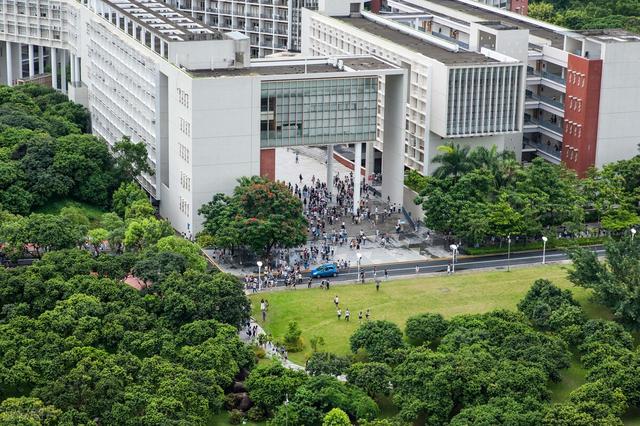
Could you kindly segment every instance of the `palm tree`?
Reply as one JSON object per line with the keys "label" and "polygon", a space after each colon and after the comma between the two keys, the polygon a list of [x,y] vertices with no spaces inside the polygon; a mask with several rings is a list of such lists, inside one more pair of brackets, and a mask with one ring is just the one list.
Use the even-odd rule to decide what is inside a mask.
{"label": "palm tree", "polygon": [[469,156],[470,147],[466,146],[462,147],[451,143],[450,144],[439,146],[438,150],[442,153],[437,155],[432,159],[432,163],[441,164],[434,172],[434,176],[441,179],[452,177],[456,180],[460,177],[474,168]]}
{"label": "palm tree", "polygon": [[470,153],[469,158],[475,168],[486,168],[494,177],[497,187],[500,188],[507,185],[513,177],[518,162],[516,161],[514,152],[507,150],[500,152],[494,144],[491,148],[482,147],[477,147]]}

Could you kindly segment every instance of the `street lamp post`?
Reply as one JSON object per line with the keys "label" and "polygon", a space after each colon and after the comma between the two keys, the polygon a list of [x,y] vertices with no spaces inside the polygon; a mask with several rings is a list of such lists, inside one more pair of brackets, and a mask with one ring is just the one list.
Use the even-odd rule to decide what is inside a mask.
{"label": "street lamp post", "polygon": [[631,233],[631,240],[633,241],[634,238],[636,233],[637,233],[637,230],[634,228],[632,228],[630,229]]}
{"label": "street lamp post", "polygon": [[258,269],[259,267],[258,274],[258,285],[260,291],[262,289],[261,278],[261,268],[263,265],[262,261],[258,261],[257,263]]}
{"label": "street lamp post", "polygon": [[455,265],[456,255],[458,250],[458,246],[456,244],[452,244],[451,243],[450,248],[452,251],[452,273],[455,273]]}
{"label": "street lamp post", "polygon": [[362,255],[361,253],[357,253],[357,272],[356,283],[357,283],[360,277],[360,273],[361,259]]}
{"label": "street lamp post", "polygon": [[510,251],[511,239],[509,234],[508,236],[508,259],[507,270],[509,273],[510,269]]}
{"label": "street lamp post", "polygon": [[546,254],[546,244],[548,240],[549,239],[545,236],[542,237],[543,245],[543,251],[542,260],[542,264],[545,264]]}

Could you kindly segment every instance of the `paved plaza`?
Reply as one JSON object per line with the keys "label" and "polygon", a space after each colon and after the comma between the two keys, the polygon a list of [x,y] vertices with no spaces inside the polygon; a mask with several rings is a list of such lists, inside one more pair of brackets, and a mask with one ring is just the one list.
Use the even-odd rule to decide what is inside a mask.
{"label": "paved plaza", "polygon": [[[353,224],[350,217],[344,217],[330,225],[325,223],[325,232],[330,235],[333,230],[339,231],[343,221],[349,238],[354,238],[362,234],[366,237],[364,243],[358,248],[351,248],[348,244],[332,245],[332,254],[329,261],[344,262],[353,267],[357,266],[358,252],[361,256],[360,264],[364,268],[379,264],[385,264],[397,262],[420,262],[433,257],[428,254],[421,254],[418,248],[411,248],[427,238],[425,232],[417,233],[407,224],[399,206],[394,206],[395,212],[376,222],[364,219],[360,224]],[[287,183],[311,186],[313,181],[327,182],[326,153],[323,149],[306,147],[299,149],[280,148],[276,150],[276,179]],[[232,264],[223,261],[220,266],[224,269],[237,274],[255,273],[255,265],[252,261],[247,265]],[[365,204],[372,212],[377,207],[380,212],[389,207],[386,201],[370,193]],[[291,264],[301,260],[300,254],[304,248],[287,250],[282,257]],[[352,171],[336,160],[333,173],[344,180]],[[306,248],[319,248],[324,244],[321,236],[316,242],[311,235]],[[326,262],[319,257],[308,264],[309,269]],[[400,235],[395,231],[398,223],[402,224]],[[219,260],[214,251],[207,250],[208,254]],[[382,242],[382,235],[388,236],[387,242]]]}

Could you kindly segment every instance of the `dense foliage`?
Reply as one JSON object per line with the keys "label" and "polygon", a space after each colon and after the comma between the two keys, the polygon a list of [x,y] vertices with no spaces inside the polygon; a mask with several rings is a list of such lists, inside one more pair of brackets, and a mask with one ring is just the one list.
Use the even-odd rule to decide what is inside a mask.
{"label": "dense foliage", "polygon": [[580,180],[571,170],[537,159],[528,165],[521,165],[508,153],[498,153],[495,149],[477,148],[473,151],[456,145],[441,146],[443,153],[434,158],[434,163],[439,164],[432,177],[420,177],[413,173],[406,176],[406,182],[421,192],[416,202],[421,203],[425,214],[425,223],[428,228],[446,234],[452,234],[469,245],[504,243],[507,237],[523,241],[546,234],[550,238],[554,238],[562,228],[574,235],[593,230],[584,226],[587,220],[600,220],[602,227],[612,233],[620,233],[639,223],[638,208],[640,197],[639,182],[640,156],[606,166],[602,171],[592,170],[586,179]]}
{"label": "dense foliage", "polygon": [[255,176],[250,178],[241,178],[232,196],[216,194],[212,201],[200,207],[199,214],[204,217],[203,230],[199,237],[201,241],[221,247],[229,248],[246,247],[255,252],[268,256],[271,250],[276,246],[284,248],[298,247],[306,242],[307,230],[301,201],[282,183]]}
{"label": "dense foliage", "polygon": [[[100,261],[86,251],[69,250],[48,252],[39,262],[30,267],[0,270],[0,397],[3,401],[2,415],[17,418],[41,411],[63,423],[70,424],[205,424],[210,413],[222,409],[224,393],[240,370],[252,367],[255,355],[237,338],[237,325],[246,320],[249,305],[236,278],[223,274],[211,275],[199,272],[173,273],[142,294],[119,281],[90,274]],[[135,256],[123,255],[110,257],[135,263]]]}
{"label": "dense foliage", "polygon": [[606,243],[606,260],[600,260],[594,252],[582,249],[576,250],[570,254],[574,265],[569,274],[569,279],[576,285],[593,290],[597,301],[611,308],[616,318],[637,329],[640,325],[640,238],[625,238],[618,241],[610,241]]}
{"label": "dense foliage", "polygon": [[636,0],[539,0],[529,4],[529,16],[576,30],[585,29],[621,28],[640,33],[640,3]]}
{"label": "dense foliage", "polygon": [[66,96],[42,86],[26,85],[14,87],[0,86],[0,208],[16,214],[28,215],[35,207],[43,206],[54,200],[68,197],[102,207],[108,207],[111,193],[117,188],[120,182],[149,169],[146,163],[146,148],[141,144],[135,144],[128,140],[120,142],[115,153],[117,160],[112,156],[106,144],[96,137],[85,133],[90,127],[89,112],[83,107],[67,100]]}

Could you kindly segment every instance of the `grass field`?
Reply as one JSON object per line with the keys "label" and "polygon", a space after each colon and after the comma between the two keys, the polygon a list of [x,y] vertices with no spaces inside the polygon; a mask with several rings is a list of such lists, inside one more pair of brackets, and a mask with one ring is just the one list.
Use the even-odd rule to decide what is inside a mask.
{"label": "grass field", "polygon": [[[437,312],[448,318],[460,314],[481,313],[500,308],[514,310],[533,282],[539,278],[549,279],[559,287],[570,289],[589,317],[611,319],[611,314],[605,307],[589,302],[589,291],[575,287],[567,280],[566,266],[556,265],[515,268],[511,271],[470,272],[447,276],[433,276],[383,282],[380,291],[376,292],[374,284],[353,284],[333,286],[329,292],[318,289],[302,289],[259,294],[251,296],[254,317],[260,319],[259,307],[261,298],[266,297],[270,303],[267,321],[261,325],[276,338],[283,337],[290,320],[298,321],[306,345],[305,352],[288,354],[292,361],[303,364],[310,351],[308,340],[314,336],[322,336],[326,342],[322,350],[343,354],[349,353],[349,337],[358,326],[358,311],[369,308],[372,314],[371,319],[385,319],[395,322],[403,329],[407,317],[424,312]],[[566,401],[571,391],[585,382],[586,371],[581,364],[578,356],[574,356],[568,369],[562,372],[562,382],[550,385],[553,403]],[[351,322],[337,321],[333,297],[339,295],[341,307],[350,309],[352,316]],[[640,410],[630,410],[622,419],[626,426],[640,426]],[[383,409],[383,413],[393,413],[393,404]]]}
{"label": "grass field", "polygon": [[[290,320],[298,321],[306,347],[306,352],[290,354],[291,360],[302,364],[310,352],[309,339],[314,336],[323,336],[325,343],[324,350],[344,355],[349,352],[349,337],[358,326],[358,311],[370,309],[372,319],[385,319],[395,322],[403,329],[407,318],[418,313],[437,312],[448,318],[459,314],[480,313],[499,308],[514,309],[536,278],[546,278],[563,288],[571,288],[577,300],[581,302],[588,314],[593,317],[609,317],[606,309],[588,302],[588,291],[573,286],[567,279],[565,267],[557,265],[511,269],[511,272],[499,271],[462,273],[448,276],[434,276],[383,282],[380,291],[376,292],[374,284],[333,286],[329,292],[318,289],[302,289],[261,294],[251,296],[254,318],[260,318],[259,304],[261,297],[267,297],[269,304],[269,310],[264,328],[276,338],[283,337]],[[351,310],[351,322],[337,321],[333,297],[339,296],[342,310]]]}
{"label": "grass field", "polygon": [[36,213],[55,214],[59,214],[64,207],[77,207],[83,210],[84,214],[89,218],[91,228],[99,227],[101,215],[106,211],[98,207],[89,204],[68,199],[59,200],[51,202],[44,206],[35,210]]}

